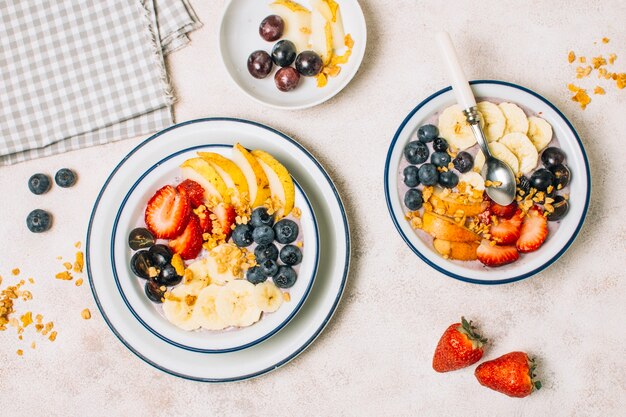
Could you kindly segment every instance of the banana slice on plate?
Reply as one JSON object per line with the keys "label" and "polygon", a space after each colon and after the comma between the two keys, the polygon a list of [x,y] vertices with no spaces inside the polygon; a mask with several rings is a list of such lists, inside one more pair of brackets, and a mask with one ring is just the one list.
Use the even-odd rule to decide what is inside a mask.
{"label": "banana slice on plate", "polygon": [[201,327],[208,330],[220,330],[228,326],[217,312],[216,302],[217,296],[221,287],[217,285],[213,284],[202,289],[198,295],[192,314],[192,319]]}
{"label": "banana slice on plate", "polygon": [[201,281],[195,281],[175,287],[165,299],[163,306],[163,311],[166,318],[170,322],[180,328],[187,331],[194,330],[201,326],[194,319],[193,314],[194,306],[197,300],[197,297],[204,285]]}
{"label": "banana slice on plate", "polygon": [[[497,142],[493,142],[488,145],[490,151],[494,157],[501,160],[509,165],[516,176],[519,171],[520,163],[518,159],[514,153],[506,146],[500,142],[501,140]],[[485,157],[481,150],[479,149],[476,155],[474,163],[474,168],[476,168],[480,171],[484,165],[485,161]]]}
{"label": "banana slice on plate", "polygon": [[270,313],[279,309],[283,302],[283,293],[272,281],[266,281],[255,286],[255,296],[257,304],[262,311]]}
{"label": "banana slice on plate", "polygon": [[484,125],[483,130],[488,141],[491,142],[496,141],[503,136],[506,125],[506,119],[500,108],[496,104],[486,101],[484,101],[477,104],[477,107],[484,121]]}
{"label": "banana slice on plate", "polygon": [[505,134],[516,132],[525,134],[528,132],[529,124],[528,119],[525,113],[520,107],[513,103],[503,102],[498,105],[500,109],[503,113],[506,119],[506,125],[504,133]]}
{"label": "banana slice on plate", "polygon": [[218,284],[222,285],[230,281],[237,280],[243,278],[243,271],[239,265],[242,254],[241,249],[234,245],[230,244],[222,244],[211,250],[206,259],[207,270],[212,283]]}
{"label": "banana slice on plate", "polygon": [[223,319],[226,324],[233,326],[244,327],[249,326],[259,320],[261,311],[256,302],[255,295],[255,286],[249,282],[244,280],[237,280],[229,282],[219,289],[215,302],[218,315]]}
{"label": "banana slice on plate", "polygon": [[[473,171],[471,171],[464,173],[460,174],[459,179],[459,183],[463,182],[469,185],[476,190],[485,190],[485,183],[483,178],[481,174]],[[483,165],[484,163],[484,156],[483,158]],[[482,155],[482,152],[479,153]]]}
{"label": "banana slice on plate", "polygon": [[[472,146],[476,143],[476,140],[470,126],[465,117],[460,106],[456,104],[445,109],[439,116],[438,123],[438,127],[441,137],[447,140],[450,145],[458,150],[464,150]],[[482,128],[484,126],[484,121],[482,117],[480,123]]]}
{"label": "banana slice on plate", "polygon": [[192,273],[191,278],[191,282],[198,281],[204,283],[204,286],[209,285],[211,282],[207,264],[207,259],[203,257],[203,259],[196,261],[189,265],[186,269]]}
{"label": "banana slice on plate", "polygon": [[528,136],[529,138],[535,146],[538,152],[540,152],[551,142],[553,133],[551,125],[544,119],[536,116],[532,116],[528,118],[529,123]]}
{"label": "banana slice on plate", "polygon": [[517,158],[519,162],[519,168],[516,174],[519,172],[523,174],[527,174],[537,167],[538,161],[538,152],[535,146],[525,134],[517,132],[513,132],[506,135],[497,142],[500,143],[508,148]]}

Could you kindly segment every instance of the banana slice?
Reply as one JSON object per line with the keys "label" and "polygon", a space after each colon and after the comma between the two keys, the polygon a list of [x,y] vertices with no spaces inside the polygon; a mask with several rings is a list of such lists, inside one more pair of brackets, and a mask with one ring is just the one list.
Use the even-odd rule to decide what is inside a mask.
{"label": "banana slice", "polygon": [[519,168],[516,174],[519,172],[523,174],[527,174],[535,168],[537,167],[538,161],[538,151],[529,138],[523,133],[514,132],[506,135],[497,142],[506,146],[517,158],[519,162]]}
{"label": "banana slice", "polygon": [[191,271],[192,275],[191,278],[191,282],[202,282],[205,286],[210,284],[211,282],[207,264],[207,258],[202,259],[194,262],[187,267],[187,271]]}
{"label": "banana slice", "polygon": [[528,136],[529,138],[535,146],[538,152],[540,152],[551,142],[553,133],[551,125],[544,119],[536,116],[532,116],[528,118],[529,123]]}
{"label": "banana slice", "polygon": [[166,318],[170,322],[180,328],[187,331],[194,330],[200,327],[200,326],[193,316],[194,305],[196,304],[198,294],[203,286],[203,282],[197,281],[181,285],[173,289],[170,294],[166,297],[163,306],[163,311]]}
{"label": "banana slice", "polygon": [[[458,105],[454,105],[445,109],[439,116],[438,125],[440,136],[447,140],[450,145],[458,150],[463,150],[473,146],[476,142],[475,138],[469,124],[468,124],[460,106]],[[482,117],[480,123],[482,128],[484,126],[484,121]]]}
{"label": "banana slice", "polygon": [[[494,157],[499,159],[508,164],[511,168],[515,175],[517,175],[519,171],[520,163],[518,159],[514,153],[506,146],[500,143],[501,140],[497,142],[493,142],[488,145],[490,150]],[[481,150],[479,149],[476,155],[474,163],[474,168],[478,168],[480,172],[485,162],[485,157]]]}
{"label": "banana slice", "polygon": [[255,300],[255,286],[249,282],[244,280],[231,281],[219,289],[215,302],[217,313],[227,325],[243,327],[249,326],[259,320],[261,311]]}
{"label": "banana slice", "polygon": [[240,260],[243,255],[241,249],[232,244],[222,244],[211,250],[211,251],[206,259],[206,263],[208,274],[212,283],[218,284],[222,285],[230,281],[237,280],[243,278],[243,271],[239,265]]}
{"label": "banana slice", "polygon": [[496,141],[503,136],[506,125],[506,119],[500,108],[495,103],[484,101],[477,104],[477,107],[484,121],[484,126],[483,130],[488,141],[491,142]]}
{"label": "banana slice", "polygon": [[193,309],[192,318],[198,325],[207,330],[219,330],[224,329],[227,325],[217,312],[216,301],[217,296],[221,287],[217,285],[213,284],[202,289],[199,294]]}
{"label": "banana slice", "polygon": [[525,134],[528,132],[529,124],[527,116],[524,112],[520,107],[513,103],[504,102],[499,104],[500,109],[503,113],[506,119],[506,126],[503,134],[517,132]]}
{"label": "banana slice", "polygon": [[[481,174],[473,171],[468,171],[470,172],[462,173],[459,177],[459,183],[463,182],[471,186],[473,189],[483,191],[481,190],[485,190],[485,183],[483,178]],[[484,163],[484,155],[483,157],[483,165]],[[482,152],[479,153],[482,155]]]}
{"label": "banana slice", "polygon": [[257,305],[262,311],[271,313],[276,311],[282,304],[283,300],[283,296],[282,292],[275,284],[270,281],[266,281],[255,286],[255,297]]}

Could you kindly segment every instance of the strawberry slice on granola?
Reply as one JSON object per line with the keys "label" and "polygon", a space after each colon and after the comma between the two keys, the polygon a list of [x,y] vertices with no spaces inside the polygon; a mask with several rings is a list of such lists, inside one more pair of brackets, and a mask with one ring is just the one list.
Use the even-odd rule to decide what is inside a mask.
{"label": "strawberry slice on granola", "polygon": [[204,204],[204,196],[205,190],[200,184],[195,181],[187,179],[182,182],[176,187],[177,191],[182,193],[186,193],[188,197],[191,204],[192,208],[196,208],[203,204]]}
{"label": "strawberry slice on granola", "polygon": [[539,207],[536,206],[530,209],[525,217],[521,227],[520,236],[516,244],[518,250],[523,253],[531,252],[537,250],[546,240],[548,233],[547,220],[542,211]]}
{"label": "strawberry slice on granola", "polygon": [[202,240],[202,232],[198,219],[195,215],[190,217],[185,229],[182,234],[175,239],[170,241],[169,245],[175,253],[179,254],[184,260],[188,260],[196,258],[202,249],[203,238]]}
{"label": "strawberry slice on granola", "polygon": [[191,214],[189,199],[186,194],[177,192],[175,188],[170,185],[166,185],[157,191],[148,202],[145,212],[144,219],[147,227],[153,234],[156,238],[165,239],[175,238],[185,230]]}
{"label": "strawberry slice on granola", "polygon": [[[217,218],[217,222],[219,223],[218,231],[224,235],[226,240],[227,240],[232,232],[233,226],[235,223],[236,214],[234,206],[226,203],[219,203],[213,210],[214,214]],[[214,225],[214,230],[216,227],[218,225]]]}
{"label": "strawberry slice on granola", "polygon": [[522,221],[522,211],[518,209],[516,213],[509,219],[503,219],[501,218],[492,224],[489,231],[491,238],[499,244],[504,245],[514,244],[518,239],[520,237]]}

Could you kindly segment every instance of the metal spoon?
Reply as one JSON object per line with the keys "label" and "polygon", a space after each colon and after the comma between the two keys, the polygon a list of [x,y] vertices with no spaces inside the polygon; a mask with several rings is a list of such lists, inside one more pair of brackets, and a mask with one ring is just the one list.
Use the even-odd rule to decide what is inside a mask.
{"label": "metal spoon", "polygon": [[514,201],[516,194],[516,180],[512,169],[505,163],[492,155],[487,145],[487,141],[480,125],[480,115],[477,109],[475,98],[469,84],[461,67],[449,34],[445,30],[437,33],[437,38],[452,84],[453,91],[473,132],[479,146],[485,156],[485,162],[481,173],[484,179],[489,182],[486,188],[487,195],[496,203],[502,205],[509,205]]}

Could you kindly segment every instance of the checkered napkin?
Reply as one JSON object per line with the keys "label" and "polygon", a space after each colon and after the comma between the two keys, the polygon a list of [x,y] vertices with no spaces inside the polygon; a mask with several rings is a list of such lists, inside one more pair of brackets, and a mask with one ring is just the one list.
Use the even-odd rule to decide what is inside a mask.
{"label": "checkered napkin", "polygon": [[6,165],[26,160],[145,134],[164,128],[172,123],[171,106],[174,100],[163,61],[163,53],[177,49],[187,43],[186,33],[201,25],[185,0],[0,0],[0,165]]}

